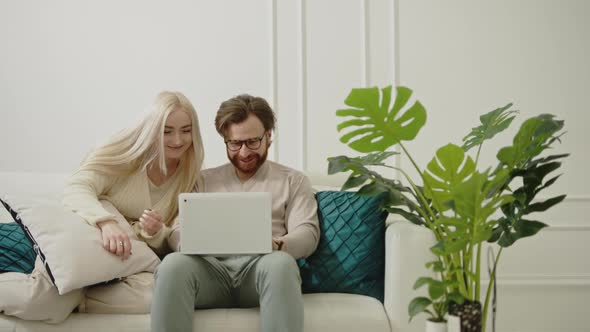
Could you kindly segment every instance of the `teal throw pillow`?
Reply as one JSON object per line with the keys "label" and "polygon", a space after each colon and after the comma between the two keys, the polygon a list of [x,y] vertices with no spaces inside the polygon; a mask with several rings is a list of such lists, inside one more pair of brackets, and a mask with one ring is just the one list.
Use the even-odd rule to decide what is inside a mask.
{"label": "teal throw pillow", "polygon": [[[5,220],[1,220],[0,225],[0,273],[7,272],[19,272],[28,274],[33,271],[36,257],[36,253],[34,249],[31,241],[27,236],[20,225],[15,222],[5,223]],[[0,201],[0,209],[5,209],[4,202]]]}
{"label": "teal throw pillow", "polygon": [[383,301],[385,255],[385,221],[387,213],[379,208],[383,199],[381,195],[372,197],[358,196],[353,192],[326,191],[316,193],[320,226],[320,240],[317,250],[309,257],[298,261],[302,279],[302,289],[303,293],[330,292],[349,293],[367,295]]}

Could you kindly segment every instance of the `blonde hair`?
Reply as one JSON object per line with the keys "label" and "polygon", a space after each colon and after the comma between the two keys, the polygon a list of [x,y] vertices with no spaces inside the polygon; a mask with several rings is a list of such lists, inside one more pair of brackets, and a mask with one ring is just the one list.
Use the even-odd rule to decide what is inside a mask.
{"label": "blonde hair", "polygon": [[167,175],[167,169],[165,159],[164,132],[166,120],[171,112],[178,109],[182,110],[190,116],[192,121],[192,149],[188,149],[181,158],[176,171],[176,178],[171,188],[162,199],[168,200],[171,204],[168,215],[163,215],[166,224],[170,225],[177,213],[178,207],[177,197],[179,193],[192,191],[197,188],[204,157],[204,152],[197,114],[192,104],[182,93],[165,91],[158,94],[151,111],[137,127],[123,131],[113,137],[104,145],[91,152],[83,162],[79,170],[89,170],[108,175],[117,176],[128,176],[140,171],[145,171],[155,161],[163,173]]}

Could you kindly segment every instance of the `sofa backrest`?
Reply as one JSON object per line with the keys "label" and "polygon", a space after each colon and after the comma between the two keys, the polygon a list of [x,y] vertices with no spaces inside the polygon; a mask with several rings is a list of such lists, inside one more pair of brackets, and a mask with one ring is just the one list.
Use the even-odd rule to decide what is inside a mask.
{"label": "sofa backrest", "polygon": [[41,197],[55,199],[60,199],[62,194],[64,185],[70,174],[64,173],[44,173],[22,172],[0,172],[0,193],[23,195],[26,195],[30,197]]}

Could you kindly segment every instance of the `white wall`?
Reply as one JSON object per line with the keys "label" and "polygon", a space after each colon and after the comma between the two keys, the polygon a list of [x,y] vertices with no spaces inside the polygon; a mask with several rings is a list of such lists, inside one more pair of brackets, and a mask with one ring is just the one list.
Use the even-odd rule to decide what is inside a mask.
{"label": "white wall", "polygon": [[60,0],[51,2],[35,1],[1,1],[0,6],[0,103],[1,116],[0,137],[4,148],[0,163],[0,171],[71,171],[91,148],[118,130],[135,124],[160,90],[169,89],[182,91],[190,98],[199,112],[209,165],[219,164],[225,159],[222,142],[213,127],[214,114],[220,102],[237,94],[245,92],[266,97],[273,101],[273,26],[272,3],[268,1],[178,1],[172,2],[150,1],[108,1],[88,2]]}
{"label": "white wall", "polygon": [[[90,149],[116,131],[135,123],[160,89],[182,90],[198,108],[206,149],[206,166],[214,166],[226,161],[222,142],[213,128],[214,113],[221,101],[244,91],[267,98],[276,109],[279,122],[271,158],[309,173],[326,174],[326,157],[353,152],[338,141],[336,112],[352,87],[394,84],[409,85],[428,110],[428,122],[416,140],[408,146],[421,165],[431,158],[437,148],[449,142],[457,143],[477,123],[479,115],[511,101],[521,112],[512,129],[488,145],[482,162],[492,164],[498,147],[508,143],[519,124],[528,116],[550,112],[565,120],[567,133],[558,149],[572,153],[561,170],[565,173],[549,194],[569,193],[565,202],[541,218],[554,227],[506,252],[500,270],[500,331],[576,331],[577,318],[590,315],[589,308],[574,307],[590,294],[590,268],[585,253],[589,251],[590,181],[583,168],[590,162],[584,146],[588,136],[584,127],[590,120],[585,101],[590,81],[590,2],[579,0],[535,0],[480,2],[464,0],[303,0],[119,1],[79,2],[74,0],[0,2],[0,172],[19,171],[71,172]],[[513,313],[522,309],[513,294],[536,299],[519,318]],[[552,310],[558,318],[547,318]],[[394,161],[406,167],[404,159]]]}

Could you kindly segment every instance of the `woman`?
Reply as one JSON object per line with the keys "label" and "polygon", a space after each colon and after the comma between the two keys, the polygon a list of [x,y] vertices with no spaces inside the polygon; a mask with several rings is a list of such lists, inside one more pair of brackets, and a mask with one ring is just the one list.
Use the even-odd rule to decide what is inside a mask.
{"label": "woman", "polygon": [[[89,223],[100,228],[103,248],[125,260],[133,251],[127,234],[116,222],[116,212],[120,212],[131,225],[138,237],[143,240],[161,256],[168,251],[166,239],[178,210],[177,197],[180,192],[188,192],[196,190],[204,155],[197,115],[189,100],[179,92],[162,92],[157,97],[152,111],[136,128],[122,132],[114,137],[106,144],[94,150],[83,162],[80,168],[71,178],[66,186],[63,202],[66,207],[74,211]],[[11,279],[1,285],[3,290],[0,312],[28,320],[41,320],[51,323],[60,323],[77,307],[79,312],[110,313],[149,313],[153,284],[153,274],[145,272],[133,275],[116,282],[74,290],[60,296],[41,260],[37,258],[34,270],[30,275],[13,273]],[[100,200],[110,201],[111,213],[104,209]]]}
{"label": "woman", "polygon": [[[132,252],[131,242],[126,232],[118,225],[114,215],[104,209],[99,200],[107,200],[119,211],[132,226],[138,238],[144,241],[158,254],[162,256],[169,252],[167,241],[175,217],[178,211],[178,193],[196,190],[204,155],[198,120],[194,107],[185,96],[177,92],[162,92],[157,97],[152,112],[134,129],[125,131],[114,137],[105,145],[96,149],[85,159],[80,168],[72,177],[66,186],[63,201],[64,205],[101,230],[103,248],[125,260]],[[153,274],[145,272],[134,275],[112,284],[86,288],[85,297],[78,309],[83,312],[106,313],[149,313],[153,283]]]}
{"label": "woman", "polygon": [[126,259],[132,251],[131,244],[127,235],[117,224],[113,215],[103,208],[99,199],[109,200],[132,225],[138,237],[143,240],[159,255],[166,254],[169,250],[166,240],[170,232],[170,227],[177,213],[178,207],[177,197],[180,192],[191,192],[196,187],[204,155],[197,114],[188,99],[179,92],[163,92],[158,95],[152,112],[134,129],[122,132],[105,145],[92,152],[73,176],[66,187],[63,201],[64,205],[84,218],[87,222],[100,228],[104,249]]}

